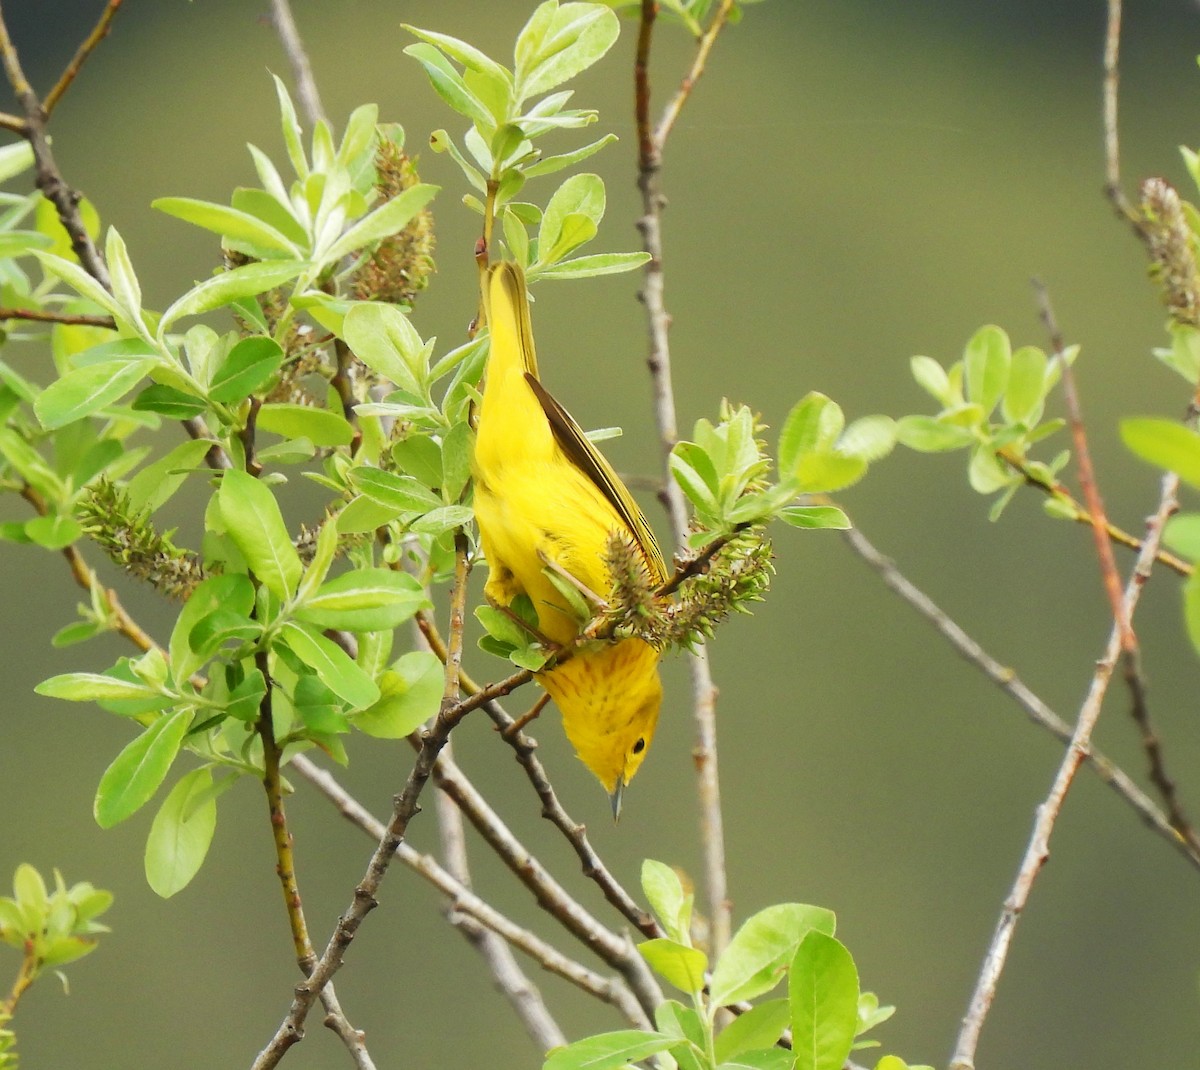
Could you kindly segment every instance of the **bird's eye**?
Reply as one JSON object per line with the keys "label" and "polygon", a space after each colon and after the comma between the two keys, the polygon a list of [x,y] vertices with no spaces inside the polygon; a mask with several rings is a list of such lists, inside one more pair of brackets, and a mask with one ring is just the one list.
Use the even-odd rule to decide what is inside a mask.
{"label": "bird's eye", "polygon": [[644,738],[639,737],[634,744],[632,748],[632,753],[639,754],[645,749],[646,744]]}

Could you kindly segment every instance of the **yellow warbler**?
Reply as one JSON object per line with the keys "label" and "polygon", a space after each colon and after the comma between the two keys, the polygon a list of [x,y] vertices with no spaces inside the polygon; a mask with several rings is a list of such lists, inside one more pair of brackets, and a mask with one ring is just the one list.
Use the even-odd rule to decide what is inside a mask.
{"label": "yellow warbler", "polygon": [[[518,265],[506,262],[492,266],[484,288],[490,347],[473,460],[475,513],[490,574],[484,591],[491,602],[506,607],[520,594],[528,595],[535,608],[541,634],[566,648],[575,642],[581,628],[566,599],[546,575],[549,563],[601,597],[607,597],[613,582],[602,556],[613,532],[628,537],[639,550],[652,584],[662,583],[667,572],[653,533],[625,485],[569,414],[550,395],[539,381],[524,274]],[[639,638],[583,644],[571,657],[536,677],[560,708],[566,733],[578,755],[610,793],[615,817],[619,814],[623,789],[640,767],[655,731],[662,697],[657,650]]]}

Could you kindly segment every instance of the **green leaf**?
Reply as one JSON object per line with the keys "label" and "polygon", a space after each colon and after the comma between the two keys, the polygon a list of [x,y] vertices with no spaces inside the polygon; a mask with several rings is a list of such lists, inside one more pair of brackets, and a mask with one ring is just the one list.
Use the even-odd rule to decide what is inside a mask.
{"label": "green leaf", "polygon": [[802,456],[796,466],[793,474],[800,492],[809,493],[827,493],[842,489],[856,483],[866,474],[868,464],[864,460],[834,452],[814,452]]}
{"label": "green leaf", "polygon": [[355,304],[346,315],[343,328],[345,341],[357,357],[371,369],[415,396],[422,395],[422,383],[427,375],[423,358],[424,344],[406,316],[393,306],[376,302],[361,302]]}
{"label": "green leaf", "polygon": [[142,469],[129,483],[128,492],[131,506],[137,511],[146,510],[153,513],[175,493],[186,479],[190,471],[200,466],[212,443],[204,440],[188,440],[177,446],[162,458]]}
{"label": "green leaf", "polygon": [[1200,513],[1186,513],[1177,515],[1168,520],[1164,533],[1163,541],[1170,549],[1192,561],[1200,560]]}
{"label": "green leaf", "polygon": [[744,1052],[734,1060],[720,1064],[717,1070],[794,1070],[793,1054],[789,1050],[774,1048]]}
{"label": "green leaf", "polygon": [[204,659],[195,654],[190,643],[191,632],[199,622],[217,610],[222,608],[245,616],[249,616],[254,604],[254,589],[247,576],[236,572],[207,578],[196,587],[181,610],[173,628],[169,644],[169,661],[174,679],[179,683],[189,678],[203,663]]}
{"label": "green leaf", "polygon": [[804,529],[813,529],[830,528],[840,530],[848,530],[853,526],[846,515],[841,509],[831,506],[797,506],[786,506],[778,512],[780,519],[792,526]]}
{"label": "green leaf", "polygon": [[34,249],[34,253],[47,271],[57,276],[73,288],[82,296],[91,301],[117,320],[121,324],[132,327],[122,306],[114,297],[78,264],[59,256]]}
{"label": "green leaf", "polygon": [[617,40],[621,28],[615,12],[602,4],[590,3],[570,3],[558,4],[557,0],[548,0],[537,8],[519,35],[515,50],[516,97],[519,102],[548,91],[569,80],[601,59]]}
{"label": "green leaf", "polygon": [[236,343],[214,373],[208,392],[212,400],[222,403],[231,403],[241,401],[268,383],[282,365],[284,354],[279,344],[269,337],[252,336],[242,339]]}
{"label": "green leaf", "polygon": [[281,253],[295,259],[301,258],[301,251],[295,243],[269,223],[245,211],[216,203],[182,197],[164,197],[150,202],[153,208],[237,242],[246,243],[260,250]]}
{"label": "green leaf", "polygon": [[678,1064],[679,1070],[709,1070],[710,1064],[702,1058],[708,1047],[708,1026],[694,1008],[685,1006],[674,1000],[665,1000],[655,1008],[655,1025],[659,1032],[691,1042],[672,1049],[672,1056]]}
{"label": "green leaf", "polygon": [[968,478],[972,489],[981,494],[990,494],[1019,481],[1021,477],[1007,468],[993,451],[984,446],[979,446],[973,450],[968,468]]}
{"label": "green leaf", "polygon": [[710,998],[714,1005],[721,1006],[742,1000],[750,1000],[769,991],[777,985],[805,934],[812,931],[833,935],[835,924],[833,912],[818,907],[795,903],[785,903],[768,907],[752,916],[741,926],[716,964],[710,984]]}
{"label": "green leaf", "polygon": [[34,518],[25,523],[24,531],[30,541],[46,549],[53,550],[61,550],[73,543],[83,535],[82,525],[71,516],[57,515],[47,515]]}
{"label": "green leaf", "polygon": [[444,691],[444,669],[440,661],[429,651],[411,651],[401,656],[390,669],[383,671],[379,682],[380,700],[353,717],[352,724],[369,736],[388,739],[404,738],[438,712]]}
{"label": "green leaf", "polygon": [[229,534],[251,569],[262,583],[278,597],[285,599],[293,595],[302,572],[300,559],[292,543],[277,502],[269,488],[245,472],[230,470],[223,474],[218,494],[218,504]]}
{"label": "green leaf", "polygon": [[102,776],[94,803],[94,816],[101,828],[110,828],[132,815],[152,797],[166,776],[179,750],[192,717],[192,710],[185,708],[158,719],[122,750]]}
{"label": "green leaf", "polygon": [[163,898],[170,897],[185,887],[197,873],[208,851],[215,829],[217,813],[216,801],[212,793],[212,778],[210,768],[204,767],[185,774],[169,792],[153,821],[146,846],[144,862],[147,880],[153,890]]}
{"label": "green leaf", "polygon": [[309,169],[302,143],[302,133],[293,103],[284,83],[277,75],[273,75],[280,107],[282,132],[289,158],[298,177],[302,180],[308,177]]}
{"label": "green leaf", "polygon": [[944,368],[935,360],[927,356],[913,356],[910,362],[911,373],[918,385],[944,406],[950,404],[952,399],[949,378]]}
{"label": "green leaf", "polygon": [[421,534],[438,535],[469,524],[473,518],[473,510],[466,506],[450,505],[431,510],[415,520],[409,526],[410,530]]}
{"label": "green leaf", "polygon": [[718,1062],[722,1063],[749,1051],[770,1048],[777,1042],[790,1021],[789,1000],[781,998],[762,1003],[737,1017],[715,1038],[715,1051]]}
{"label": "green leaf", "polygon": [[844,420],[840,408],[825,395],[814,391],[804,397],[789,412],[780,431],[778,450],[779,472],[785,477],[793,475],[799,462],[806,454],[821,449],[831,449],[844,426]]}
{"label": "green leaf", "polygon": [[628,272],[642,266],[650,260],[649,254],[641,252],[609,253],[592,254],[561,261],[543,267],[531,268],[529,274],[530,278],[555,280],[584,278]]}
{"label": "green leaf", "polygon": [[381,506],[405,512],[424,513],[441,505],[441,500],[429,489],[413,477],[399,475],[366,465],[350,469],[349,480],[366,496]]}
{"label": "green leaf", "polygon": [[428,436],[414,434],[393,444],[391,448],[392,459],[400,470],[427,487],[432,488],[439,486],[443,477],[442,451],[438,442]]}
{"label": "green leaf", "polygon": [[1008,423],[1021,423],[1031,427],[1040,419],[1047,390],[1046,382],[1047,358],[1043,351],[1033,346],[1025,346],[1018,349],[1012,356],[1008,385],[1002,401],[1001,412]]}
{"label": "green leaf", "polygon": [[982,328],[968,341],[964,354],[967,399],[981,406],[985,414],[991,412],[1007,388],[1010,373],[1011,347],[1007,334],[999,327],[989,325]]}
{"label": "green leaf", "polygon": [[1120,421],[1120,434],[1125,444],[1135,455],[1156,466],[1176,472],[1182,480],[1195,487],[1200,487],[1200,434],[1173,421],[1159,418],[1131,418]]}
{"label": "green leaf", "polygon": [[371,533],[398,518],[405,510],[387,507],[364,495],[360,495],[349,502],[336,516],[336,526],[339,534],[362,534]]}
{"label": "green leaf", "polygon": [[170,386],[159,384],[153,384],[140,392],[131,404],[134,411],[148,411],[157,413],[173,419],[186,420],[204,413],[208,407],[202,398]]}
{"label": "green leaf", "polygon": [[410,187],[384,203],[357,222],[330,246],[321,256],[322,263],[333,263],[366,245],[390,236],[402,230],[432,199],[440,187],[423,183]]}
{"label": "green leaf", "polygon": [[682,942],[688,938],[694,896],[690,893],[686,893],[676,871],[666,864],[647,858],[642,864],[641,875],[641,886],[651,909],[671,937]]}
{"label": "green leaf", "polygon": [[208,312],[242,298],[258,294],[281,285],[307,270],[310,266],[307,262],[295,260],[251,263],[223,272],[201,282],[175,301],[163,314],[159,324],[160,338],[164,337],[168,327],[179,319]]}
{"label": "green leaf", "polygon": [[489,130],[495,127],[496,121],[490,110],[468,87],[463,77],[441,51],[429,44],[421,43],[406,47],[403,51],[418,61],[425,70],[434,89],[453,110],[465,116],[482,129]]}
{"label": "green leaf", "polygon": [[1197,570],[1186,582],[1183,593],[1184,601],[1184,614],[1187,633],[1195,650],[1200,654],[1200,570]]}
{"label": "green leaf", "polygon": [[704,975],[708,963],[707,956],[700,950],[667,938],[657,938],[640,942],[637,946],[639,952],[656,973],[683,992],[694,995],[704,987]]}
{"label": "green leaf", "polygon": [[142,293],[126,248],[125,243],[116,228],[110,226],[107,237],[105,255],[108,265],[114,297],[120,302],[128,318],[135,326],[142,328],[138,333],[144,333],[141,322]]}
{"label": "green leaf", "polygon": [[105,674],[85,673],[68,673],[52,677],[35,686],[35,692],[44,696],[72,701],[140,700],[157,698],[159,692],[142,684],[119,679]]}
{"label": "green leaf", "polygon": [[935,417],[923,415],[908,415],[900,418],[896,424],[897,439],[901,444],[920,452],[941,452],[959,449],[973,444],[977,438],[969,428]]}
{"label": "green leaf", "polygon": [[389,630],[407,621],[420,609],[432,608],[418,579],[408,574],[384,568],[361,568],[342,574],[327,582],[298,609],[297,616],[322,628],[344,629],[355,632]]}
{"label": "green leaf", "polygon": [[283,403],[266,403],[260,407],[257,418],[257,428],[292,439],[306,438],[315,445],[328,447],[349,445],[354,438],[354,428],[344,417],[332,411],[299,404]]}
{"label": "green leaf", "polygon": [[871,415],[852,421],[838,438],[837,453],[857,458],[868,463],[872,463],[886,457],[892,450],[896,441],[896,422],[886,415]]}
{"label": "green leaf", "polygon": [[310,627],[287,621],[282,627],[282,638],[297,657],[312,669],[328,688],[356,709],[366,709],[379,700],[380,690],[373,680],[336,644]]}
{"label": "green leaf", "polygon": [[789,996],[796,1070],[841,1070],[851,1050],[857,1025],[858,977],[852,958],[844,946],[833,937],[813,930],[805,936],[796,952],[789,971]]}
{"label": "green leaf", "polygon": [[80,367],[68,373],[48,386],[34,401],[34,409],[44,428],[54,429],[91,415],[122,398],[143,378],[156,361],[150,358],[105,361]]}
{"label": "green leaf", "polygon": [[[562,234],[568,218],[578,216],[596,225],[602,220],[605,211],[606,199],[603,181],[597,174],[584,173],[571,176],[565,180],[551,197],[543,215],[539,231],[538,247],[539,251],[538,264],[552,262],[556,257],[551,256],[552,251],[562,246]],[[559,256],[564,255],[575,246],[570,244],[560,249]]]}
{"label": "green leaf", "polygon": [[609,133],[596,141],[568,153],[541,158],[534,163],[522,167],[522,171],[527,178],[557,172],[578,163],[596,153],[609,144],[618,140],[615,134]]}
{"label": "green leaf", "polygon": [[657,1053],[669,1050],[682,1042],[677,1038],[658,1033],[638,1030],[622,1030],[586,1038],[563,1047],[552,1050],[543,1064],[543,1070],[618,1070],[630,1063],[637,1062]]}

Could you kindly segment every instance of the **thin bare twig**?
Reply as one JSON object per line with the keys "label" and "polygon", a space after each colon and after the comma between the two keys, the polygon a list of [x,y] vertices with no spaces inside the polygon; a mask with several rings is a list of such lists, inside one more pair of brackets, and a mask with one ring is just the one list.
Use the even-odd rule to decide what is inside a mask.
{"label": "thin bare twig", "polygon": [[107,0],[106,6],[93,30],[81,44],[55,85],[47,95],[42,105],[44,116],[48,119],[59,101],[73,82],[83,65],[98,45],[109,33],[112,21],[124,0]]}
{"label": "thin bare twig", "polygon": [[1131,223],[1139,233],[1141,229],[1137,216],[1121,188],[1118,125],[1119,53],[1122,13],[1122,0],[1108,0],[1106,34],[1104,52],[1103,113],[1106,172],[1105,192],[1117,213]]}
{"label": "thin bare twig", "polygon": [[[688,524],[687,509],[680,489],[669,474],[668,459],[678,439],[670,364],[669,319],[664,296],[662,214],[665,202],[660,183],[662,150],[666,139],[704,66],[717,36],[732,9],[732,0],[723,0],[700,41],[693,64],[655,131],[651,133],[649,66],[653,27],[657,12],[656,0],[642,0],[641,19],[635,63],[635,112],[639,144],[638,185],[642,195],[642,214],[636,222],[650,259],[645,268],[640,297],[646,309],[649,338],[648,366],[651,374],[655,414],[662,449],[665,478],[661,498],[669,517],[676,547],[684,547]],[[732,928],[732,912],[728,892],[718,769],[715,708],[717,689],[711,675],[706,646],[701,642],[688,656],[693,691],[694,751],[707,904],[711,922],[711,942],[714,955],[719,955],[729,941]]]}
{"label": "thin bare twig", "polygon": [[[470,918],[495,933],[548,971],[568,981],[588,994],[617,1007],[630,1023],[639,1028],[649,1028],[649,1020],[620,978],[605,978],[565,955],[527,929],[518,925],[459,882],[433,858],[418,851],[405,842],[397,846],[396,857],[448,897],[454,914]],[[289,766],[336,806],[345,817],[375,840],[382,839],[385,825],[376,819],[338,783],[331,773],[317,766],[304,756],[295,756]]]}
{"label": "thin bare twig", "polygon": [[[869,565],[878,572],[884,583],[937,629],[964,659],[984,673],[1018,704],[1035,724],[1043,728],[1063,743],[1069,743],[1073,734],[1069,725],[1019,678],[1015,672],[995,659],[922,590],[915,585],[855,527],[842,533],[847,544]],[[1122,798],[1153,829],[1181,853],[1190,864],[1200,870],[1200,851],[1181,837],[1163,812],[1145,792],[1119,767],[1098,750],[1088,747],[1086,762],[1099,778]]]}
{"label": "thin bare twig", "polygon": [[[447,919],[481,955],[498,987],[541,1052],[566,1043],[566,1037],[548,1010],[539,990],[522,971],[508,945],[500,935],[471,916],[458,910],[454,898],[447,898],[445,914]],[[445,869],[467,890],[471,884],[470,871],[462,813],[449,797],[439,791],[436,796],[436,807]],[[452,740],[443,752],[443,756],[452,755]]]}
{"label": "thin bare twig", "polygon": [[1163,799],[1171,825],[1194,850],[1200,847],[1200,840],[1185,813],[1174,780],[1167,772],[1161,740],[1154,728],[1149,710],[1145,679],[1141,669],[1140,646],[1131,622],[1122,618],[1120,585],[1110,540],[1106,532],[1107,522],[1095,482],[1072,369],[1062,357],[1063,343],[1045,288],[1035,281],[1042,318],[1050,335],[1056,358],[1060,360],[1068,417],[1077,454],[1080,484],[1088,504],[1105,581],[1115,619],[1121,626],[1122,672],[1131,696],[1131,715],[1139,731],[1148,762],[1151,779]]}
{"label": "thin bare twig", "polygon": [[311,125],[326,119],[308,56],[294,20],[288,0],[271,0],[272,19],[292,70],[293,80],[300,106]]}
{"label": "thin bare twig", "polygon": [[23,320],[71,325],[90,326],[115,329],[115,322],[111,316],[72,314],[42,310],[7,308],[0,308],[0,320]]}
{"label": "thin bare twig", "polygon": [[1049,840],[1075,775],[1087,756],[1091,735],[1097,721],[1103,700],[1122,649],[1122,628],[1119,619],[1131,619],[1142,590],[1153,566],[1154,555],[1166,521],[1175,508],[1176,477],[1164,477],[1158,508],[1149,522],[1144,545],[1124,592],[1121,617],[1115,622],[1103,657],[1097,664],[1087,696],[1080,709],[1070,743],[1046,799],[1038,808],[1032,833],[1011,890],[1006,899],[957,1040],[949,1070],[973,1070],[975,1053],[983,1025],[994,999],[1017,922],[1028,900],[1034,881],[1049,856]]}

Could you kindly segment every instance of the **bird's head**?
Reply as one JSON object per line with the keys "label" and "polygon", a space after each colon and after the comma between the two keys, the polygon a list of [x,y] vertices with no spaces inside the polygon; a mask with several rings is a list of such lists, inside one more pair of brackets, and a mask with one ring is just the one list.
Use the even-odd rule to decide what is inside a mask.
{"label": "bird's head", "polygon": [[601,782],[612,801],[614,820],[619,816],[624,789],[640,768],[654,735],[662,699],[662,689],[658,674],[658,653],[641,639],[629,639],[581,651],[551,670],[539,675],[539,679],[561,710],[565,731],[581,760]]}

